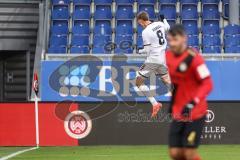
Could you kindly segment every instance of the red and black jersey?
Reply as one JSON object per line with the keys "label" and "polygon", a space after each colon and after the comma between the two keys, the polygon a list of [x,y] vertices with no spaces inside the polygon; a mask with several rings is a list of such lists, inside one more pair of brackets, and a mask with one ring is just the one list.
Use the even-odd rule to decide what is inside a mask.
{"label": "red and black jersey", "polygon": [[174,119],[179,120],[187,120],[181,114],[185,105],[192,101],[196,102],[196,104],[192,111],[190,116],[191,120],[195,120],[201,118],[206,114],[208,105],[207,104],[206,98],[212,89],[213,84],[210,73],[204,61],[203,57],[192,48],[188,48],[181,55],[176,55],[170,51],[166,51],[166,58],[168,69],[169,67],[169,72],[174,88],[172,99],[171,112]]}

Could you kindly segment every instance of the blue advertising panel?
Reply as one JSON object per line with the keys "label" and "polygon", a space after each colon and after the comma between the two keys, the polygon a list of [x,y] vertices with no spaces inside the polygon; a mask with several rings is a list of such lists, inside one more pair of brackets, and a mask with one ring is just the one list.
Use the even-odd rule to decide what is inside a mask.
{"label": "blue advertising panel", "polygon": [[[145,96],[139,91],[135,85],[136,70],[142,65],[142,61],[130,61],[126,60],[106,61],[102,61],[97,58],[93,60],[89,61],[76,60],[64,61],[42,61],[41,92],[41,101],[58,101],[67,100],[88,102],[111,101],[146,101]],[[208,98],[208,100],[216,100],[220,101],[231,100],[240,100],[240,93],[239,95],[240,87],[240,76],[239,72],[240,68],[240,62],[228,61],[208,61],[207,64],[211,72],[214,82],[214,90]],[[163,84],[159,78],[160,77],[152,76],[146,81],[146,85],[149,85],[151,91],[159,101],[168,101],[170,98],[167,93],[167,89]]]}

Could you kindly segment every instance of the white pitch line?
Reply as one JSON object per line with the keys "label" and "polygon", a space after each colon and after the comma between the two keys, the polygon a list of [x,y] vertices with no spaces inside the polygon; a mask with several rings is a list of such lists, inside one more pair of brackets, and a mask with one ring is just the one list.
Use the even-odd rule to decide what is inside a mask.
{"label": "white pitch line", "polygon": [[21,154],[29,151],[37,149],[39,147],[33,147],[31,148],[30,148],[18,151],[11,154],[3,157],[1,158],[0,159],[1,160],[7,160]]}

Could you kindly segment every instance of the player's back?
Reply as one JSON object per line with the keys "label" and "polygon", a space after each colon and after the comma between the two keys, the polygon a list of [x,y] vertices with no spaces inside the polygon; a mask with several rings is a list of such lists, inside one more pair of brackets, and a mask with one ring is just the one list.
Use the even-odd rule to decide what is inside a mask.
{"label": "player's back", "polygon": [[144,45],[148,45],[150,46],[152,51],[157,50],[155,49],[160,49],[165,51],[167,44],[166,37],[165,39],[166,30],[167,30],[166,26],[163,22],[157,21],[159,22],[154,22],[150,24],[144,29],[142,34],[144,43]]}

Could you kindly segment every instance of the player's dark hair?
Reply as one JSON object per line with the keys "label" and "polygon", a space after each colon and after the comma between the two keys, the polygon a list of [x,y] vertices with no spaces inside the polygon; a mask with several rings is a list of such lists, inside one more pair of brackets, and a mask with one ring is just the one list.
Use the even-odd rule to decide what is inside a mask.
{"label": "player's dark hair", "polygon": [[137,20],[141,20],[140,19],[144,21],[148,21],[149,20],[149,16],[147,12],[143,11],[142,11],[138,13],[137,16]]}
{"label": "player's dark hair", "polygon": [[185,36],[186,34],[185,29],[183,25],[179,24],[175,24],[175,25],[171,27],[168,33],[169,34],[172,36],[178,36],[176,35]]}

